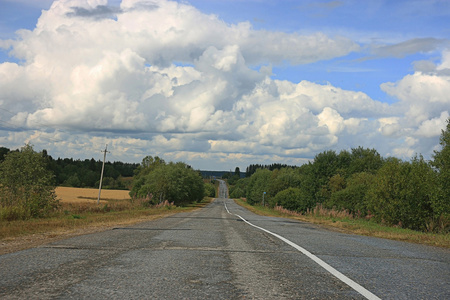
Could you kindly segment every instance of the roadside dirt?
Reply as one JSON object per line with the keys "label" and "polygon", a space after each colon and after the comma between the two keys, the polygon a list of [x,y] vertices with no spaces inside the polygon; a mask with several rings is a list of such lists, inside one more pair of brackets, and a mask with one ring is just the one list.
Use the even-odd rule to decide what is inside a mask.
{"label": "roadside dirt", "polygon": [[97,227],[81,228],[69,231],[47,232],[48,233],[35,234],[18,237],[2,240],[0,243],[0,255],[11,253],[36,247],[64,239],[80,235],[88,234],[103,231],[114,228],[114,226],[95,226]]}

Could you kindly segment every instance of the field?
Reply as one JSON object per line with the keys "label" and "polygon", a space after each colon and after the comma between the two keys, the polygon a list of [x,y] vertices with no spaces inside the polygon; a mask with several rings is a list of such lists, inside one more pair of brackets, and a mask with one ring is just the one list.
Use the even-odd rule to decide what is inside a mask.
{"label": "field", "polygon": [[[84,188],[58,187],[55,190],[57,197],[61,203],[97,203],[99,189]],[[129,200],[130,198],[128,190],[109,190],[103,189],[101,192],[100,202],[104,204],[109,202],[107,200]]]}

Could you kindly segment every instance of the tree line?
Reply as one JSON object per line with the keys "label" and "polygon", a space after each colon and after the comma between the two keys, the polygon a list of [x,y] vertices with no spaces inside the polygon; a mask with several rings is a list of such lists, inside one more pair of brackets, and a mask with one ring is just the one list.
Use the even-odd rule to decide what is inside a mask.
{"label": "tree line", "polygon": [[[53,159],[44,148],[41,154],[45,160],[46,168],[53,173],[53,184],[56,186],[79,187],[86,188],[99,188],[100,177],[103,161],[92,158],[83,160],[70,158],[61,158]],[[128,184],[122,179],[134,176],[134,170],[140,165],[135,163],[125,163],[118,161],[111,162],[107,161],[105,164],[104,175],[102,187],[106,189],[129,189]],[[11,150],[4,147],[0,147],[0,164],[9,152],[20,152],[20,150]]]}
{"label": "tree line", "polygon": [[[93,160],[52,159],[45,150],[41,152],[36,152],[31,145],[27,144],[19,150],[11,151],[3,147],[0,152],[0,220],[13,220],[45,217],[58,207],[58,201],[55,194],[55,187],[58,182],[67,185],[75,177],[77,183],[70,186],[85,186],[94,185],[101,172],[101,162]],[[134,198],[143,198],[147,200],[143,202],[145,206],[150,206],[167,200],[173,204],[178,206],[200,201],[206,196],[215,197],[215,188],[211,183],[205,184],[199,171],[193,170],[190,166],[180,162],[175,163],[171,162],[167,163],[158,157],[146,156],[141,164],[107,163],[105,167],[104,185],[109,175],[112,180],[124,176],[132,176],[130,196]],[[91,173],[92,180],[88,181]]]}
{"label": "tree line", "polygon": [[267,168],[263,167],[257,168],[249,178],[239,180],[230,189],[230,196],[234,198],[245,197],[250,204],[259,204],[264,200],[271,207],[278,205],[286,209],[304,213],[319,205],[329,209],[346,210],[355,217],[368,218],[390,225],[422,231],[449,231],[450,220],[450,118],[440,138],[441,150],[434,152],[433,160],[427,161],[420,155],[414,157],[409,161],[403,161],[394,157],[384,158],[375,150],[361,147],[336,152],[330,150],[317,154],[312,162],[298,167]]}
{"label": "tree line", "polygon": [[274,169],[290,168],[294,168],[297,166],[290,166],[286,164],[276,163],[274,163],[269,165],[255,164],[250,164],[246,169],[246,177],[250,177],[259,169],[267,169],[271,171],[276,170]]}

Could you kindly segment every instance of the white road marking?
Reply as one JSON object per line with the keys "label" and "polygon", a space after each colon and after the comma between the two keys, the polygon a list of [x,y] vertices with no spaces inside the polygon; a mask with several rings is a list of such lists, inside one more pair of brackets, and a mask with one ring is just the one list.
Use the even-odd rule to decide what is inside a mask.
{"label": "white road marking", "polygon": [[326,270],[340,280],[345,283],[366,298],[372,300],[381,299],[357,283],[338,271],[328,264],[310,252],[289,240],[277,234],[263,228],[255,225],[249,222],[239,215],[230,213],[225,202],[224,203],[225,207],[228,214],[234,215],[238,217],[243,221],[249,225],[263,231],[276,237],[299,251],[305,255],[310,258]]}

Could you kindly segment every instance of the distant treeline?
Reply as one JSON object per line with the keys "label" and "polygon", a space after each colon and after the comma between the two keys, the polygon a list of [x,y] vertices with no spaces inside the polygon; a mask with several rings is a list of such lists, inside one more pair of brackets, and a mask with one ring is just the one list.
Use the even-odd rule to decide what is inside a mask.
{"label": "distant treeline", "polygon": [[[42,152],[47,164],[47,169],[54,174],[54,184],[57,186],[80,187],[93,188],[98,188],[99,184],[102,166],[103,161],[92,159],[94,158],[84,160],[69,158],[63,158],[53,159],[44,149]],[[134,171],[140,165],[135,163],[111,162],[107,161],[105,164],[102,187],[106,189],[128,189],[129,185],[122,178],[127,177],[131,177],[134,175]],[[0,162],[2,162],[5,155],[11,151],[19,151],[17,150],[11,150],[4,147],[0,147]]]}
{"label": "distant treeline", "polygon": [[[208,178],[206,179],[215,178],[228,178],[236,174],[230,171],[214,171],[200,170],[200,172],[203,178]],[[240,173],[240,177],[245,177],[245,173]]]}
{"label": "distant treeline", "polygon": [[254,164],[249,165],[246,169],[246,177],[249,177],[255,173],[257,169],[267,169],[271,171],[278,169],[287,168],[295,168],[298,166],[290,166],[286,164],[276,163],[274,163],[270,165]]}

